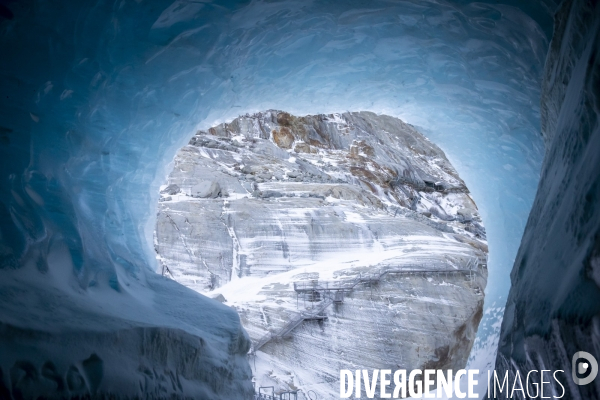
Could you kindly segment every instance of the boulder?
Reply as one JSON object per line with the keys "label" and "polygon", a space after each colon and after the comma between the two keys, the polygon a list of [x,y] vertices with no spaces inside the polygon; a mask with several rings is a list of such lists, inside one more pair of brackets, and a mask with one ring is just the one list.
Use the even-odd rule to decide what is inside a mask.
{"label": "boulder", "polygon": [[195,185],[191,189],[191,196],[197,198],[215,198],[219,196],[221,192],[221,189],[219,183],[215,181],[202,181]]}
{"label": "boulder", "polygon": [[286,149],[290,149],[294,141],[294,137],[292,133],[289,128],[285,127],[281,127],[280,129],[273,130],[272,133],[273,137],[273,141],[281,148]]}
{"label": "boulder", "polygon": [[173,195],[180,193],[181,189],[180,188],[177,184],[170,184],[164,189],[159,193]]}
{"label": "boulder", "polygon": [[221,294],[216,294],[218,295],[211,296],[211,299],[215,300],[221,303],[225,303],[227,301],[225,297]]}
{"label": "boulder", "polygon": [[457,211],[457,213],[458,219],[462,222],[469,222],[473,220],[473,215],[477,212],[473,210],[468,208],[462,208]]}

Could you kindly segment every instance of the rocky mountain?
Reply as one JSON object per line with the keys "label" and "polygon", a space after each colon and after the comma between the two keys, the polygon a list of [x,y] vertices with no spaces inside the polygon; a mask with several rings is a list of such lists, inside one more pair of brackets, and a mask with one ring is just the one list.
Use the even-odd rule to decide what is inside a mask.
{"label": "rocky mountain", "polygon": [[[406,368],[464,368],[482,314],[484,290],[487,278],[487,246],[484,226],[468,190],[442,151],[414,128],[399,119],[367,112],[297,117],[284,112],[272,110],[245,116],[200,132],[177,154],[167,184],[162,187],[155,236],[155,249],[164,275],[235,308],[258,350],[251,361],[257,385],[274,385],[279,390],[313,390],[326,398],[339,395],[339,369]],[[347,287],[334,303],[334,290],[299,290],[310,286],[322,288]],[[290,332],[285,331],[291,322],[299,321]]]}

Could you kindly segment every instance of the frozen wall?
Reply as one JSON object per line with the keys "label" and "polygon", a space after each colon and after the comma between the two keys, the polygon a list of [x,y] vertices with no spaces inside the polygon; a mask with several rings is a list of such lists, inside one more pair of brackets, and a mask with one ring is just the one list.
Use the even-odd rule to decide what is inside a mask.
{"label": "frozen wall", "polygon": [[[158,188],[177,149],[187,142],[199,126],[205,128],[243,113],[276,107],[299,115],[354,110],[369,110],[399,117],[419,127],[444,150],[473,193],[487,228],[490,250],[487,311],[475,363],[493,361],[494,345],[490,331],[508,290],[508,276],[537,185],[544,144],[539,134],[539,106],[542,69],[551,32],[552,0],[536,2],[398,1],[248,1],[61,1],[51,2],[27,0],[3,3],[0,24],[1,76],[0,121],[0,217],[2,233],[0,284],[34,288],[42,299],[47,292],[75,294],[90,304],[97,314],[118,314],[126,320],[132,315],[117,313],[118,305],[105,303],[109,297],[125,303],[154,295],[164,289],[149,286],[155,264],[151,247]],[[1,307],[2,322],[27,326],[52,311],[37,310],[36,317],[18,314],[25,308]],[[149,308],[143,322],[161,321],[168,308]],[[43,318],[45,330],[60,326],[60,322]],[[14,303],[10,296],[1,296],[2,305]]]}
{"label": "frozen wall", "polygon": [[[600,5],[594,2],[575,0],[565,2],[557,14],[555,34],[551,44],[544,76],[542,99],[542,130],[547,148],[538,191],[511,276],[512,284],[502,327],[502,334],[496,366],[499,373],[511,372],[511,383],[517,371],[522,374],[532,370],[564,370],[565,374],[558,374],[566,391],[565,398],[576,399],[600,399],[600,378],[586,385],[576,385],[571,378],[572,358],[576,352],[585,351],[600,359],[600,208],[600,58]],[[563,389],[553,379],[545,391],[560,397]]]}

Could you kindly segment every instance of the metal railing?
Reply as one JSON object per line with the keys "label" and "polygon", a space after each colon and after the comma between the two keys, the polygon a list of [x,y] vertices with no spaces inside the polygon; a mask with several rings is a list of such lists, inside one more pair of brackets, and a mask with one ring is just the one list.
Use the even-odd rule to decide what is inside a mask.
{"label": "metal railing", "polygon": [[[298,391],[288,391],[282,392],[275,396],[275,391],[273,385],[268,387],[260,387],[257,393],[254,394],[254,400],[297,400],[297,395]],[[272,392],[270,394],[264,393],[268,391]]]}
{"label": "metal railing", "polygon": [[464,268],[439,268],[435,269],[427,268],[421,265],[414,265],[399,267],[386,266],[373,273],[363,274],[361,273],[351,280],[341,281],[324,281],[320,282],[317,280],[294,282],[294,289],[297,293],[310,294],[315,298],[314,293],[322,294],[322,302],[315,308],[306,310],[296,315],[275,333],[269,332],[262,336],[252,347],[250,353],[254,353],[270,341],[276,339],[285,337],[305,320],[314,319],[318,317],[332,304],[341,302],[345,293],[351,291],[359,284],[369,284],[378,283],[386,274],[396,274],[465,273],[469,273],[469,279],[472,280],[475,274],[481,275],[478,269],[478,265],[487,265],[487,257],[480,255],[469,260]]}
{"label": "metal railing", "polygon": [[[485,264],[477,257],[469,260],[465,268],[457,268],[453,269],[449,268],[434,269],[413,265],[406,267],[392,267],[388,266],[380,269],[376,272],[367,274],[360,274],[350,281],[324,281],[320,282],[316,280],[293,282],[295,292],[316,292],[339,291],[351,290],[359,284],[374,283],[379,282],[386,274],[399,274],[403,273],[408,274],[450,273],[476,273],[478,264]],[[486,264],[488,260],[484,258]]]}

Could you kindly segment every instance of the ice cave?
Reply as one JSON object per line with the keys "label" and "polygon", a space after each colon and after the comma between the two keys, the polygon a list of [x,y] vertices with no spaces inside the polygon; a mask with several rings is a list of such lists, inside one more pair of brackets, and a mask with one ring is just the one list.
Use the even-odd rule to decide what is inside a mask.
{"label": "ice cave", "polygon": [[[477,369],[476,398],[487,398],[490,372],[507,377],[511,387],[499,398],[539,398],[530,388],[544,388],[546,398],[599,399],[600,311],[600,5],[595,0],[332,0],[156,0],[82,1],[1,0],[0,5],[0,361],[0,399],[340,399],[340,370]],[[516,390],[512,383],[534,371],[561,371],[556,379],[524,379]],[[380,386],[373,397],[363,387],[362,398],[386,398]]]}

